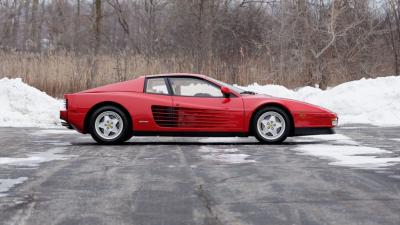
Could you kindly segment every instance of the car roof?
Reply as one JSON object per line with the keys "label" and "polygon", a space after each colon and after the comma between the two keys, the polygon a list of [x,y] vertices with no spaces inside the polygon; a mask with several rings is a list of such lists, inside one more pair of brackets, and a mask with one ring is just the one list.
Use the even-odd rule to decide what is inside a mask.
{"label": "car roof", "polygon": [[160,74],[148,75],[143,76],[146,78],[157,77],[165,77],[170,76],[181,77],[185,77],[189,76],[194,77],[198,77],[203,78],[207,76],[205,75],[200,74],[184,73],[168,73],[164,74]]}

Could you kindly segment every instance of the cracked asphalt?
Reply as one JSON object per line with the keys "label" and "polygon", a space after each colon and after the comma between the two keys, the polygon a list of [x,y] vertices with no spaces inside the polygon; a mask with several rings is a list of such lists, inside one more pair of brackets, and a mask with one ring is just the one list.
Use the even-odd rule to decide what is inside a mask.
{"label": "cracked asphalt", "polygon": [[[282,145],[262,145],[250,139],[240,139],[237,143],[220,141],[209,143],[198,142],[200,138],[163,138],[153,137],[133,138],[126,145],[110,146],[96,145],[90,136],[58,130],[40,130],[33,128],[0,128],[0,157],[16,158],[25,157],[34,152],[55,152],[64,156],[61,160],[57,158],[39,163],[35,166],[0,164],[0,179],[26,177],[26,181],[9,188],[0,199],[0,224],[37,225],[51,224],[64,225],[92,224],[169,225],[218,225],[222,224],[235,225],[257,224],[262,225],[312,225],[317,224],[350,225],[355,224],[400,225],[400,165],[392,165],[383,170],[358,169],[330,165],[328,160],[300,154],[293,150],[298,144],[322,144],[324,140],[301,143],[295,138],[289,139]],[[368,126],[337,128],[338,133],[343,134],[366,146],[388,149],[400,157],[400,135],[400,127],[381,128]],[[248,155],[249,162],[233,163],[206,159],[201,149],[205,146],[212,150],[234,149],[238,153]]]}

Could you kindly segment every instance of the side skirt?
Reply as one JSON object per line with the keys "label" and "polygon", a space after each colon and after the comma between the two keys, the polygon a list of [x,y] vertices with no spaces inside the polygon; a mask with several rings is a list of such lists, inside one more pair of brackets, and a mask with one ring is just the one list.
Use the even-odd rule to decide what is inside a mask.
{"label": "side skirt", "polygon": [[246,137],[250,135],[248,133],[234,132],[162,132],[142,131],[134,131],[131,133],[135,136],[169,136],[190,137]]}

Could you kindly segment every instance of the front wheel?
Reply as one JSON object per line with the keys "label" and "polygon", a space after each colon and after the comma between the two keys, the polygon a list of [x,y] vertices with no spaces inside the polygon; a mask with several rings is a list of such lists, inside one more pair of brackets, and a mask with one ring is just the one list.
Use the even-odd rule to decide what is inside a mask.
{"label": "front wheel", "polygon": [[291,126],[289,117],[285,111],[277,107],[268,106],[260,110],[256,113],[252,122],[252,126],[255,136],[260,142],[274,144],[281,143],[286,139],[289,134]]}
{"label": "front wheel", "polygon": [[93,139],[100,143],[105,144],[119,144],[127,140],[131,137],[131,133],[129,121],[128,116],[122,110],[117,107],[113,106],[103,106],[92,113],[90,121],[90,132]]}

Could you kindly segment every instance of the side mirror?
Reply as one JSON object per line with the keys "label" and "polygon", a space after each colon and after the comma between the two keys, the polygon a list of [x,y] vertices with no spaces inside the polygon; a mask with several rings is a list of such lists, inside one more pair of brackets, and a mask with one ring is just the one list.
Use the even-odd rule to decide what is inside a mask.
{"label": "side mirror", "polygon": [[230,89],[227,87],[223,86],[222,88],[221,86],[221,92],[224,96],[225,97],[227,98],[230,97],[231,93],[232,93]]}

